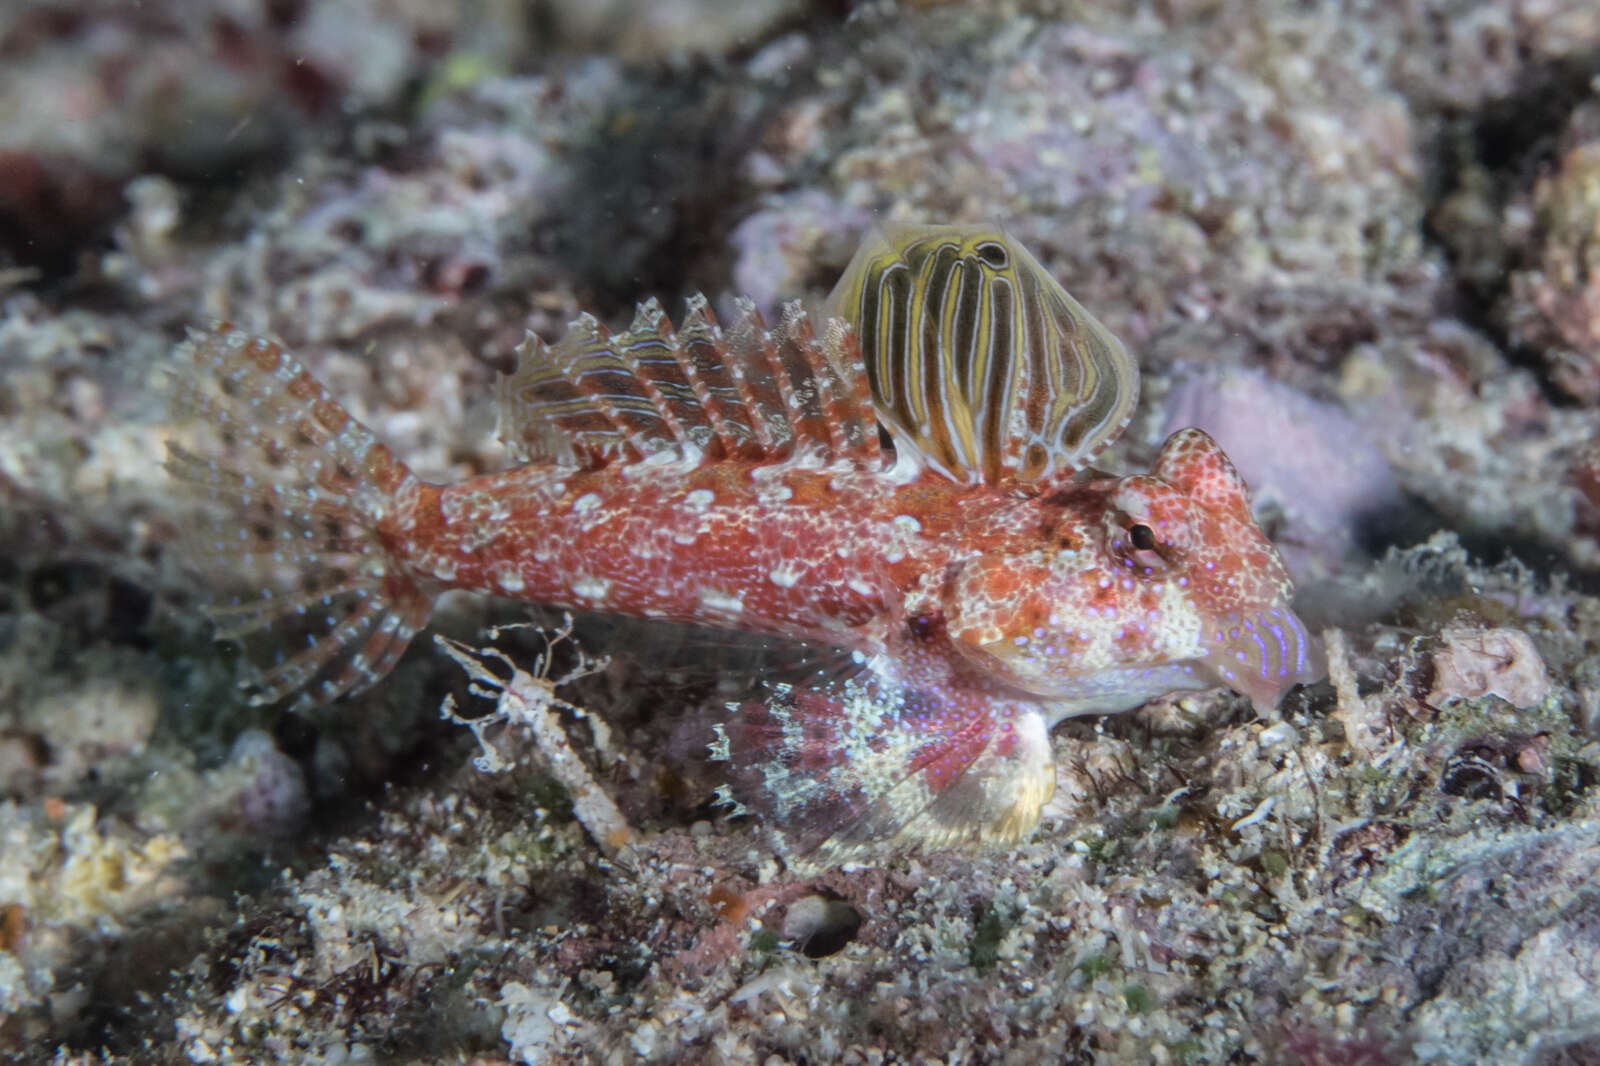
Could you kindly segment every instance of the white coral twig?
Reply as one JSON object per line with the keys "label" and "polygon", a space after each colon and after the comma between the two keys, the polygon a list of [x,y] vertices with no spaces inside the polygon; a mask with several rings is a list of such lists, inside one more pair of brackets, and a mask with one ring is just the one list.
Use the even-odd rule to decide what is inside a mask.
{"label": "white coral twig", "polygon": [[[572,746],[556,711],[565,711],[583,719],[588,711],[556,695],[556,689],[603,667],[605,659],[591,659],[579,652],[577,664],[557,679],[549,676],[552,649],[572,636],[570,616],[554,634],[544,633],[546,647],[529,672],[520,668],[504,653],[492,647],[472,647],[437,634],[434,642],[464,669],[470,680],[469,691],[475,696],[496,701],[496,711],[475,720],[459,717],[453,697],[447,696],[441,707],[442,717],[470,728],[484,752],[474,763],[485,772],[501,772],[512,764],[484,733],[489,726],[500,723],[526,726],[549,765],[550,771],[572,796],[574,815],[609,858],[633,842],[634,832],[609,794],[599,784]],[[506,667],[511,676],[503,678],[490,664]],[[491,640],[499,635],[501,626],[490,631]]]}
{"label": "white coral twig", "polygon": [[1374,765],[1381,765],[1389,759],[1392,733],[1380,700],[1364,698],[1359,693],[1357,675],[1351,662],[1343,632],[1335,628],[1327,628],[1322,634],[1330,681],[1335,689],[1336,707],[1331,716],[1343,726],[1349,748]]}

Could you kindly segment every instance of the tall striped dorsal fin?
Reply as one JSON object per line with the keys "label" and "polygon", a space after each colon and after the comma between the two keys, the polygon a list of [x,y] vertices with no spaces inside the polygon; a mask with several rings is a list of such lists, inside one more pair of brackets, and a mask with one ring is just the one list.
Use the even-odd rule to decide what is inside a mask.
{"label": "tall striped dorsal fin", "polygon": [[1139,370],[1118,339],[1067,293],[1028,251],[1001,229],[971,226],[888,226],[870,232],[827,301],[827,313],[854,325],[880,420],[892,432],[897,445],[957,482],[1051,483],[1086,467],[1126,428],[1138,398]]}
{"label": "tall striped dorsal fin", "polygon": [[560,343],[551,347],[531,333],[517,349],[518,366],[500,385],[500,436],[523,461],[552,460],[595,466],[617,461],[634,462],[657,456],[775,462],[804,455],[876,466],[884,462],[868,383],[852,331],[840,323],[829,323],[819,338],[799,304],[786,305],[778,328],[770,330],[751,300],[740,300],[731,327],[719,326],[703,295],[691,296],[682,325],[676,329],[654,299],[639,305],[630,329],[614,335],[590,315],[579,316]]}

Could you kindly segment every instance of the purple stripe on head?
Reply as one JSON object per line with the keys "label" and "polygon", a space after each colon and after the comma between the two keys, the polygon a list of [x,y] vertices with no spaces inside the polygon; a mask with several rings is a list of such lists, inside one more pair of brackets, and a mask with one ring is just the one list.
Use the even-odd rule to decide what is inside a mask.
{"label": "purple stripe on head", "polygon": [[1310,642],[1309,638],[1298,618],[1291,612],[1289,616],[1295,636],[1296,658],[1296,674],[1306,674],[1308,667],[1307,650]]}
{"label": "purple stripe on head", "polygon": [[1270,658],[1266,647],[1259,634],[1253,632],[1249,634],[1259,652],[1260,675],[1264,681],[1270,679]]}
{"label": "purple stripe on head", "polygon": [[1290,641],[1286,637],[1282,626],[1274,624],[1269,627],[1272,634],[1285,653],[1282,659],[1279,674],[1280,678],[1288,675],[1289,668],[1289,659],[1288,650],[1291,646]]}

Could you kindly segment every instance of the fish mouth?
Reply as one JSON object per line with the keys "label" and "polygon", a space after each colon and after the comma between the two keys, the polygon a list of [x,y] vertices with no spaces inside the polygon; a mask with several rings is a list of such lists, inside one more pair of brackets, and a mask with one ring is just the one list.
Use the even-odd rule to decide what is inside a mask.
{"label": "fish mouth", "polygon": [[1220,620],[1204,635],[1202,655],[1194,662],[1200,675],[1249,697],[1259,715],[1274,710],[1285,691],[1295,685],[1313,682],[1326,676],[1326,665],[1320,646],[1286,602],[1249,615],[1230,615]]}

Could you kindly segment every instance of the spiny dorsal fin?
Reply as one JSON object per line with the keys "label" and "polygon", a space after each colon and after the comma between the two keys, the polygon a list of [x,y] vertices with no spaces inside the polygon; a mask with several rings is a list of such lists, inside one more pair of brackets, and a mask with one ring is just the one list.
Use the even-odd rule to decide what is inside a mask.
{"label": "spiny dorsal fin", "polygon": [[518,351],[518,369],[500,382],[501,437],[528,459],[567,458],[584,452],[606,459],[621,453],[637,458],[660,450],[685,436],[666,392],[678,397],[673,387],[687,383],[671,381],[662,371],[660,353],[672,327],[654,300],[639,307],[632,330],[615,337],[591,315],[582,314],[570,324],[566,338],[553,349],[531,332]]}
{"label": "spiny dorsal fin", "polygon": [[655,300],[640,305],[629,331],[613,335],[589,315],[578,318],[561,344],[549,346],[531,333],[518,350],[518,367],[500,383],[500,436],[525,460],[557,460],[595,466],[613,461],[638,461],[662,453],[773,462],[801,454],[871,465],[883,462],[866,376],[851,331],[832,322],[819,339],[799,304],[786,306],[778,329],[770,331],[751,301],[739,300],[734,324],[724,331],[703,296],[690,297],[683,323],[676,331]]}
{"label": "spiny dorsal fin", "polygon": [[1084,469],[1126,426],[1138,397],[1138,368],[1117,339],[1067,293],[1030,253],[1003,230],[971,226],[892,226],[870,232],[828,300],[827,313],[854,324],[879,415],[902,451],[956,481],[998,483],[1011,480],[1044,485]]}

